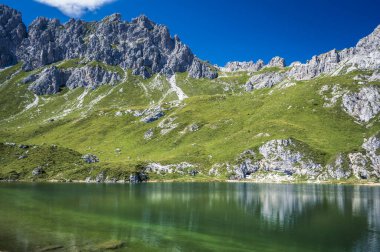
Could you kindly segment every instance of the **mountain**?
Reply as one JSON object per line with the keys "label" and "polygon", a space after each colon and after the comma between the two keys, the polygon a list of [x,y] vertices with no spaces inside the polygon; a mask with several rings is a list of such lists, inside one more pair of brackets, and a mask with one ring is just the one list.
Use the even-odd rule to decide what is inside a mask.
{"label": "mountain", "polygon": [[17,61],[16,50],[20,45],[24,38],[25,39],[27,35],[26,28],[22,21],[21,13],[13,9],[7,7],[3,5],[0,5],[0,28],[1,26],[0,35],[0,56],[1,54],[0,63],[0,67],[2,67],[15,64]]}
{"label": "mountain", "polygon": [[154,23],[143,15],[129,22],[122,21],[120,15],[114,14],[98,22],[87,22],[72,19],[63,25],[56,19],[37,18],[26,30],[19,12],[3,5],[0,8],[1,58],[0,86],[0,179],[5,180],[48,180],[63,181],[80,180],[90,182],[137,182],[145,180],[236,180],[288,182],[306,181],[313,182],[336,182],[365,183],[380,182],[380,26],[350,49],[331,51],[314,57],[305,63],[295,62],[287,65],[284,58],[276,57],[266,64],[261,60],[254,62],[230,62],[225,67],[213,66],[199,59],[176,37],[171,37],[167,28]]}
{"label": "mountain", "polygon": [[11,65],[18,61],[24,62],[23,70],[30,71],[62,60],[83,58],[89,61],[100,61],[113,66],[120,66],[124,68],[132,69],[134,74],[147,78],[156,73],[171,75],[175,73],[188,71],[192,77],[198,78],[202,77],[215,78],[216,74],[212,67],[195,57],[188,46],[182,43],[177,36],[172,38],[167,27],[156,24],[143,15],[129,22],[122,21],[120,14],[111,15],[98,22],[87,22],[72,19],[63,25],[58,20],[40,17],[33,21],[26,32],[19,12],[1,4],[0,10],[3,14],[1,18],[3,37],[7,40],[2,51],[10,59],[1,61],[0,67]]}

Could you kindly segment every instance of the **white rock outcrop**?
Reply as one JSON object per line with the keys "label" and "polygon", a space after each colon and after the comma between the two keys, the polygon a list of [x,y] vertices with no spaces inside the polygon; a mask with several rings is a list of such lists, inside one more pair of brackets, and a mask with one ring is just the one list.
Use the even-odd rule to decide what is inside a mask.
{"label": "white rock outcrop", "polygon": [[359,92],[353,93],[348,93],[342,96],[342,105],[345,111],[351,116],[362,122],[368,122],[376,116],[380,111],[380,89],[374,86],[362,87]]}

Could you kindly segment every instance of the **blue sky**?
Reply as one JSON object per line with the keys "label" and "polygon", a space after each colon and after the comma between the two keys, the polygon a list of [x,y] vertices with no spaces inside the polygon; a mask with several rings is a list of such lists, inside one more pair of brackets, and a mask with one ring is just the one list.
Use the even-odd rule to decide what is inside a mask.
{"label": "blue sky", "polygon": [[[81,18],[87,20],[98,20],[107,15],[117,12],[121,13],[124,19],[128,20],[141,14],[146,14],[149,18],[158,23],[167,25],[173,35],[178,34],[183,41],[190,46],[193,52],[201,58],[216,64],[221,65],[233,60],[256,60],[260,58],[267,62],[271,58],[278,55],[284,57],[288,63],[298,60],[305,61],[313,56],[330,50],[334,48],[339,49],[354,46],[359,39],[373,31],[376,26],[380,24],[380,0],[345,0],[320,0],[316,1],[298,0],[266,0],[260,1],[248,0],[118,0],[104,5],[95,11],[86,12]],[[24,23],[29,24],[36,16],[42,16],[59,18],[63,23],[69,19],[57,9],[31,0],[4,0],[0,2],[20,10],[23,14]]]}

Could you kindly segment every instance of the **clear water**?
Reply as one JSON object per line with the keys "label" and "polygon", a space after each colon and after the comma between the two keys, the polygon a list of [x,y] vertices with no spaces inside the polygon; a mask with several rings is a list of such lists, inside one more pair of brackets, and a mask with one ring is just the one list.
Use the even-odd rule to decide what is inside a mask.
{"label": "clear water", "polygon": [[147,251],[345,251],[380,251],[380,187],[325,185],[286,185],[264,184],[224,183],[150,183],[138,185],[41,184],[0,184],[0,251],[35,251],[50,245],[64,246],[59,251],[89,251],[98,249],[98,244],[112,240],[123,240],[126,246],[118,250]]}

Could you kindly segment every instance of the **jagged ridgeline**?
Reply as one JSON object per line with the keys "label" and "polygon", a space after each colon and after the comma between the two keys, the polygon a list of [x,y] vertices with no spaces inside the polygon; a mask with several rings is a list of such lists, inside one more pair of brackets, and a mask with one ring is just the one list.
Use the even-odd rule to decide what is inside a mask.
{"label": "jagged ridgeline", "polygon": [[156,24],[143,15],[129,22],[122,21],[120,14],[111,15],[98,22],[87,22],[80,20],[70,19],[66,24],[61,24],[59,20],[40,17],[33,21],[27,32],[20,13],[6,6],[1,5],[1,21],[3,25],[2,36],[2,57],[0,63],[0,68],[12,65],[16,62],[23,62],[22,70],[29,71],[60,61],[71,59],[81,59],[81,62],[97,61],[113,66],[118,66],[124,69],[131,69],[133,73],[147,78],[157,73],[171,75],[177,72],[189,72],[190,77],[199,78],[203,77],[215,78],[217,73],[213,67],[194,56],[189,47],[182,43],[178,37],[171,37],[167,27]]}
{"label": "jagged ridgeline", "polygon": [[313,58],[305,63],[295,62],[287,66],[281,57],[275,57],[266,64],[261,60],[254,62],[230,62],[224,67],[213,66],[199,59],[176,37],[172,37],[165,26],[155,24],[143,15],[126,23],[117,13],[97,22],[88,22],[72,19],[64,24],[55,19],[38,18],[26,29],[19,12],[0,4],[0,144],[0,180],[81,180],[91,182],[137,182],[149,179],[208,180],[243,179],[255,181],[325,181],[376,182],[380,176],[380,27],[351,48],[331,51]]}

